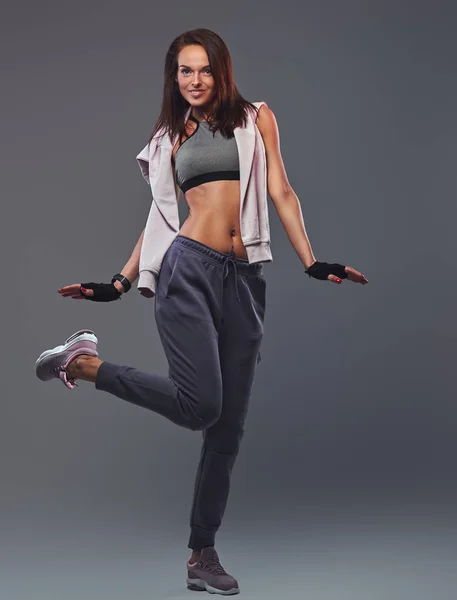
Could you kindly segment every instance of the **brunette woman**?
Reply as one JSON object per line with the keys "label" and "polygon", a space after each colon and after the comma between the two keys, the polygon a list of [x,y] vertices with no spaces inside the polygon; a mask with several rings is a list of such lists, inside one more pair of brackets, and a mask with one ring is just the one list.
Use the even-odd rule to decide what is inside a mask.
{"label": "brunette woman", "polygon": [[[98,355],[96,334],[85,328],[71,335],[63,344],[42,353],[36,363],[36,373],[41,380],[60,378],[69,389],[75,388],[77,378],[94,383],[96,388],[162,415],[182,427],[202,431],[203,443],[191,510],[187,586],[191,589],[231,595],[239,592],[238,582],[223,569],[214,546],[229,496],[231,472],[239,450],[263,334],[266,291],[263,263],[272,261],[268,222],[267,191],[293,246],[310,277],[339,285],[345,279],[366,285],[367,279],[352,267],[315,260],[306,232],[299,201],[288,180],[281,155],[278,128],[274,113],[264,102],[250,103],[241,96],[235,84],[229,50],[217,33],[201,28],[178,35],[166,54],[162,110],[150,139],[137,158],[146,181],[150,184],[153,200],[146,225],[126,265],[107,283],[76,283],[57,290],[63,297],[103,302],[119,299],[138,277],[138,291],[147,298],[155,298],[155,320],[169,365],[168,375],[140,371],[136,368],[101,360]],[[189,208],[189,217],[179,226],[177,203],[180,189]]]}

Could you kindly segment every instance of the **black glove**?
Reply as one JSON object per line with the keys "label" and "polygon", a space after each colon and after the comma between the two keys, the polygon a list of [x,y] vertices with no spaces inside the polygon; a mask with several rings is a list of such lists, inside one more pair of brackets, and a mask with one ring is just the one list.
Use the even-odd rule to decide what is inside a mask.
{"label": "black glove", "polygon": [[91,289],[94,291],[94,294],[90,296],[86,295],[81,289],[80,291],[81,295],[85,297],[86,299],[97,302],[108,302],[120,299],[121,295],[122,295],[114,285],[114,283],[101,283],[90,282],[86,283],[82,283],[81,286],[82,288]]}
{"label": "black glove", "polygon": [[327,280],[329,274],[335,275],[341,279],[344,279],[348,277],[348,275],[345,271],[345,266],[337,263],[331,263],[315,261],[308,269],[305,269],[305,273],[307,273],[309,277],[312,277],[319,280]]}

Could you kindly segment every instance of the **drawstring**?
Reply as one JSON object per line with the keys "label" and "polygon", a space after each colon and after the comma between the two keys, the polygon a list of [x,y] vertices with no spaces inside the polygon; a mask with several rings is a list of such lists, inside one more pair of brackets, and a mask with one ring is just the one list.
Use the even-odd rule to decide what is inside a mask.
{"label": "drawstring", "polygon": [[[224,282],[227,277],[229,273],[229,262],[233,265],[235,276],[235,287],[237,298],[239,303],[241,302],[239,294],[237,278],[238,276],[236,262],[234,259],[235,255],[234,250],[234,246],[232,245],[230,252],[224,260],[223,267],[223,274],[221,290],[221,296],[220,305],[222,308],[223,300],[223,292]],[[223,318],[222,321],[223,324]]]}

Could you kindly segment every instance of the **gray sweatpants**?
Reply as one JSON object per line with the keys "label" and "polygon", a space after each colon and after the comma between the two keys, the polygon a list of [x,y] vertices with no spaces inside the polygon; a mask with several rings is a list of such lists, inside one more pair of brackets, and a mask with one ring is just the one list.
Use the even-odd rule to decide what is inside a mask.
{"label": "gray sweatpants", "polygon": [[221,523],[228,499],[231,473],[243,434],[246,415],[263,333],[266,287],[262,264],[251,264],[234,256],[233,249],[229,254],[218,252],[197,241],[178,235],[165,254],[157,284],[155,300],[155,316],[158,330],[169,365],[169,376],[139,371],[135,368],[104,361],[98,370],[95,387],[162,415],[174,423],[192,430],[203,430],[203,444],[196,479],[190,520],[191,532],[188,547],[197,550],[214,544],[215,535]]}

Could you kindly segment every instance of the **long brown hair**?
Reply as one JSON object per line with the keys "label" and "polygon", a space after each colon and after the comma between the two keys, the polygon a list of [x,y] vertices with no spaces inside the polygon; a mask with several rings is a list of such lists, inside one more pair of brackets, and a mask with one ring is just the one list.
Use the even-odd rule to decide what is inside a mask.
{"label": "long brown hair", "polygon": [[162,135],[168,132],[171,143],[178,133],[181,139],[186,136],[184,116],[190,104],[181,94],[178,84],[175,80],[177,74],[179,53],[186,45],[200,45],[206,50],[215,84],[215,93],[209,109],[208,118],[210,129],[214,132],[218,130],[227,138],[233,137],[233,128],[245,126],[247,121],[247,110],[253,110],[257,113],[257,108],[241,96],[235,84],[231,57],[228,49],[221,37],[212,31],[204,28],[200,28],[184,32],[174,39],[167,52],[165,60],[163,97],[161,111],[150,138],[149,142],[154,138],[160,129],[164,128]]}

